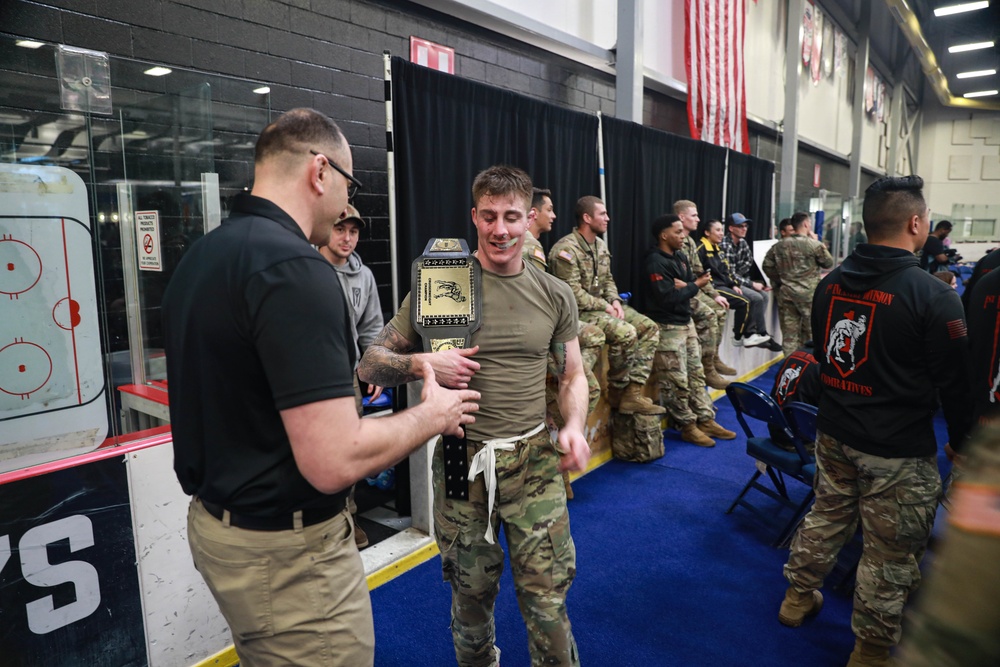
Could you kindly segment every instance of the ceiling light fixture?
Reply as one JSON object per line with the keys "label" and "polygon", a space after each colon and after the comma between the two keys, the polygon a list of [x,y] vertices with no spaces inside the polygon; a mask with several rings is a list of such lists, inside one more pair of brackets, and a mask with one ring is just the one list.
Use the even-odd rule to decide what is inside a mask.
{"label": "ceiling light fixture", "polygon": [[267,86],[262,86],[251,91],[257,94],[266,94],[270,93],[270,88]]}
{"label": "ceiling light fixture", "polygon": [[934,10],[934,15],[939,17],[987,8],[990,2],[985,1],[970,2],[940,7]]}
{"label": "ceiling light fixture", "polygon": [[42,47],[45,43],[31,40],[17,40],[15,43],[16,46],[19,46],[24,48],[35,49]]}
{"label": "ceiling light fixture", "polygon": [[986,76],[990,76],[996,74],[996,69],[988,69],[986,70],[970,71],[959,73],[955,76],[959,79],[964,79],[980,77]]}
{"label": "ceiling light fixture", "polygon": [[956,53],[976,50],[992,48],[996,42],[992,41],[987,42],[981,42],[952,46],[948,48],[949,53]]}
{"label": "ceiling light fixture", "polygon": [[968,98],[973,98],[991,96],[998,95],[1000,91],[996,90],[985,90],[975,92],[965,93],[963,97]]}
{"label": "ceiling light fixture", "polygon": [[163,76],[171,73],[173,71],[167,67],[156,66],[144,71],[144,74],[156,77]]}

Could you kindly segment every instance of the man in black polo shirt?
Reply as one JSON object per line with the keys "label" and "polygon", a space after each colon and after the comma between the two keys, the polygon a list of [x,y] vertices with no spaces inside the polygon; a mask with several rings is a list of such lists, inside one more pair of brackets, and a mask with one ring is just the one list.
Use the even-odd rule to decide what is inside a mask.
{"label": "man in black polo shirt", "polygon": [[936,224],[933,232],[929,234],[921,251],[920,267],[932,274],[941,269],[947,269],[949,262],[947,250],[943,241],[948,237],[953,228],[952,222],[943,220]]}
{"label": "man in black polo shirt", "polygon": [[184,491],[194,496],[189,509],[188,536],[193,558],[227,620],[242,664],[372,665],[374,640],[370,600],[345,501],[346,491],[354,481],[392,466],[437,433],[461,433],[460,424],[471,422],[476,392],[447,390],[435,384],[433,370],[425,367],[424,402],[411,410],[386,419],[360,420],[355,410],[352,377],[355,353],[347,305],[332,265],[309,244],[323,245],[359,183],[351,176],[352,158],[348,144],[334,121],[308,108],[286,112],[263,130],[256,145],[254,192],[237,196],[229,220],[194,244],[182,259],[162,299],[176,474]]}
{"label": "man in black polo shirt", "polygon": [[823,605],[819,590],[843,545],[854,535],[859,519],[863,528],[863,552],[857,572],[852,628],[857,639],[848,667],[892,664],[889,649],[899,642],[903,607],[920,580],[919,564],[933,524],[941,483],[936,461],[937,446],[933,425],[939,394],[951,442],[957,449],[969,427],[968,341],[962,307],[955,290],[920,269],[914,252],[922,247],[929,230],[929,214],[919,176],[877,179],[866,191],[862,214],[869,243],[862,244],[818,285],[812,308],[812,329],[822,386],[819,403],[814,506],[795,535],[784,573],[790,585],[777,617],[783,624],[796,627]]}

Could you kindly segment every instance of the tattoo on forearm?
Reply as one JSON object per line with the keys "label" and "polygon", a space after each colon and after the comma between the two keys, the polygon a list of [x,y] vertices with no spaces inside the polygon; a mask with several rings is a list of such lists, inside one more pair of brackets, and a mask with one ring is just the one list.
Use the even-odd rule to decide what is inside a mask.
{"label": "tattoo on forearm", "polygon": [[378,334],[359,364],[358,373],[367,383],[385,387],[393,387],[415,380],[410,353],[414,345],[389,323]]}
{"label": "tattoo on forearm", "polygon": [[567,356],[565,343],[559,343],[553,342],[550,346],[550,351],[553,363],[554,373],[558,378],[564,375],[566,370],[566,366]]}

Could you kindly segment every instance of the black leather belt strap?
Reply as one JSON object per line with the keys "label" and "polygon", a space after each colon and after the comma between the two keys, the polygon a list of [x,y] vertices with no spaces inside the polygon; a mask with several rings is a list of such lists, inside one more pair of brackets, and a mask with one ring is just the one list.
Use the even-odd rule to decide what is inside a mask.
{"label": "black leather belt strap", "polygon": [[469,500],[468,465],[468,442],[466,437],[459,438],[455,436],[443,435],[444,472],[445,492],[448,499]]}
{"label": "black leather belt strap", "polygon": [[[271,517],[241,514],[230,512],[230,525],[242,529],[264,531],[271,531],[292,530],[294,526],[294,514],[290,513],[286,515]],[[302,510],[302,526],[309,526],[330,519],[342,511],[345,506],[345,500],[341,497],[338,502],[331,506],[319,508],[311,508]],[[209,514],[222,522],[225,510],[222,506],[199,499],[203,506]]]}

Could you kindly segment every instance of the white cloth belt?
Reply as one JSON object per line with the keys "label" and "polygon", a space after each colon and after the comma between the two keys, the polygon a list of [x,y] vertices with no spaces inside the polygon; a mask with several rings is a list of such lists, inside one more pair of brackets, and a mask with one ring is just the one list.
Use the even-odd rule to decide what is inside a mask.
{"label": "white cloth belt", "polygon": [[497,482],[496,471],[496,450],[513,451],[518,442],[534,436],[545,428],[545,423],[543,422],[530,431],[516,436],[505,438],[500,438],[483,441],[483,447],[474,456],[469,467],[469,481],[472,482],[478,474],[483,473],[488,498],[487,515],[487,526],[484,537],[489,544],[495,543],[492,527],[491,517],[495,499]]}

